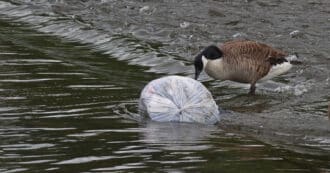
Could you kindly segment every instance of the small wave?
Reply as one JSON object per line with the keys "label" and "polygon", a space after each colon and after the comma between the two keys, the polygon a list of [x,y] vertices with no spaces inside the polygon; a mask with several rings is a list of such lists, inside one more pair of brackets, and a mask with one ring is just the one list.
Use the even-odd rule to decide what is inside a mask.
{"label": "small wave", "polygon": [[94,171],[96,172],[113,171],[123,171],[132,169],[132,170],[144,168],[148,167],[143,165],[145,164],[143,163],[127,163],[129,164],[125,164],[112,167],[100,168],[92,169],[93,173]]}
{"label": "small wave", "polygon": [[82,157],[74,158],[69,160],[59,161],[61,162],[52,163],[55,165],[59,165],[72,164],[76,164],[87,163],[95,161],[107,160],[115,158],[119,158],[118,157],[110,156],[85,156],[87,157]]}
{"label": "small wave", "polygon": [[0,82],[4,82],[19,83],[26,83],[39,82],[50,81],[61,80],[65,80],[61,78],[40,78],[38,79],[1,79]]}
{"label": "small wave", "polygon": [[[0,1],[0,13],[13,18],[17,21],[26,23],[31,25],[41,32],[50,34],[66,38],[70,40],[79,42],[83,44],[88,44],[99,51],[121,60],[129,61],[128,64],[149,67],[149,71],[158,73],[173,74],[184,74],[191,73],[191,66],[186,64],[181,60],[177,60],[177,57],[153,48],[149,43],[139,40],[131,36],[119,35],[112,35],[101,30],[95,30],[81,23],[77,22],[68,16],[63,20],[55,20],[56,14],[52,16],[40,15],[35,11],[27,6],[18,6],[5,2]],[[166,55],[166,61],[162,56]],[[11,10],[4,10],[9,9]]]}
{"label": "small wave", "polygon": [[55,145],[56,144],[44,143],[42,144],[18,144],[4,145],[0,145],[0,149],[1,148],[6,151],[10,151],[25,150],[34,150],[38,149],[54,147]]}

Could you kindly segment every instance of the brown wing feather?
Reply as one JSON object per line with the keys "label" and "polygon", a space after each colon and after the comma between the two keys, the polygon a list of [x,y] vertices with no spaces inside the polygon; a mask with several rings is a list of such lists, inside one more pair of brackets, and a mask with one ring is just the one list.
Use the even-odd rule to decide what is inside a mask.
{"label": "brown wing feather", "polygon": [[[280,60],[281,61],[287,54],[279,50],[273,48],[265,44],[252,41],[243,41],[237,40],[239,41],[233,41],[227,42],[220,47],[224,55],[224,62],[233,68],[234,71],[247,73],[250,82],[255,82],[259,79],[265,76],[269,71],[272,65]],[[240,74],[236,74],[236,77],[239,77]]]}
{"label": "brown wing feather", "polygon": [[253,55],[253,57],[250,57],[259,60],[267,60],[270,58],[284,58],[287,54],[284,52],[280,50],[271,47],[265,44],[256,42],[255,41],[241,40],[237,40],[235,41],[230,41],[225,43],[221,46],[221,50],[225,53],[227,53],[231,54],[235,56],[242,55],[242,54]]}

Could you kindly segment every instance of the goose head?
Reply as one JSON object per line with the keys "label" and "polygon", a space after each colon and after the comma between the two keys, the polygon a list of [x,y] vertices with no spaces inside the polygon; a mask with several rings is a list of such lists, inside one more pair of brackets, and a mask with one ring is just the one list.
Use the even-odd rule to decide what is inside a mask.
{"label": "goose head", "polygon": [[221,58],[223,54],[222,51],[216,46],[213,45],[206,47],[203,51],[196,56],[194,61],[195,71],[195,80],[197,80],[200,74],[204,69],[206,67],[207,63],[209,60],[213,60]]}

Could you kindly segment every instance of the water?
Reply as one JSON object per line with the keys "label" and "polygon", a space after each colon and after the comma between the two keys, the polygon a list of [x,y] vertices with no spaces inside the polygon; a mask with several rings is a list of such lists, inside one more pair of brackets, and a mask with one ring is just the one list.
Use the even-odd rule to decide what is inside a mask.
{"label": "water", "polygon": [[[1,0],[0,6],[0,172],[221,172],[295,172],[330,172],[330,123],[326,117],[327,105],[330,99],[329,31],[330,5],[326,0],[300,2],[292,1],[268,1],[264,0],[244,1],[182,1],[178,3],[173,1],[150,2],[146,1],[59,1],[45,0],[37,1]],[[204,76],[205,84],[212,93],[218,104],[229,112],[223,115],[222,122],[216,126],[209,126],[194,124],[174,124],[137,121],[137,102],[142,87],[151,80],[168,74],[193,75],[193,70],[191,61],[201,48],[211,43],[218,43],[234,37],[254,39],[268,43],[290,52],[298,52],[303,64],[295,67],[288,74],[258,86],[256,96],[251,97],[247,95],[247,86],[229,82],[214,81]]]}

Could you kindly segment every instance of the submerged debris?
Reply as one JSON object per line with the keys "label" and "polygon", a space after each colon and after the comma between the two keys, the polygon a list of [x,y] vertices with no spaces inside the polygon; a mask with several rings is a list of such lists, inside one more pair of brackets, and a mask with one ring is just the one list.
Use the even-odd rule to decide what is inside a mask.
{"label": "submerged debris", "polygon": [[248,35],[244,33],[238,32],[240,33],[237,33],[231,36],[234,38],[237,39],[247,39]]}
{"label": "submerged debris", "polygon": [[190,23],[188,22],[182,22],[181,24],[180,22],[180,27],[184,29],[190,26]]}
{"label": "submerged debris", "polygon": [[151,6],[144,6],[140,8],[139,11],[141,13],[147,14],[149,15],[154,12],[152,11],[155,10],[149,7]]}
{"label": "submerged debris", "polygon": [[293,39],[294,38],[301,37],[302,35],[301,31],[297,30],[295,30],[291,32],[290,35]]}

